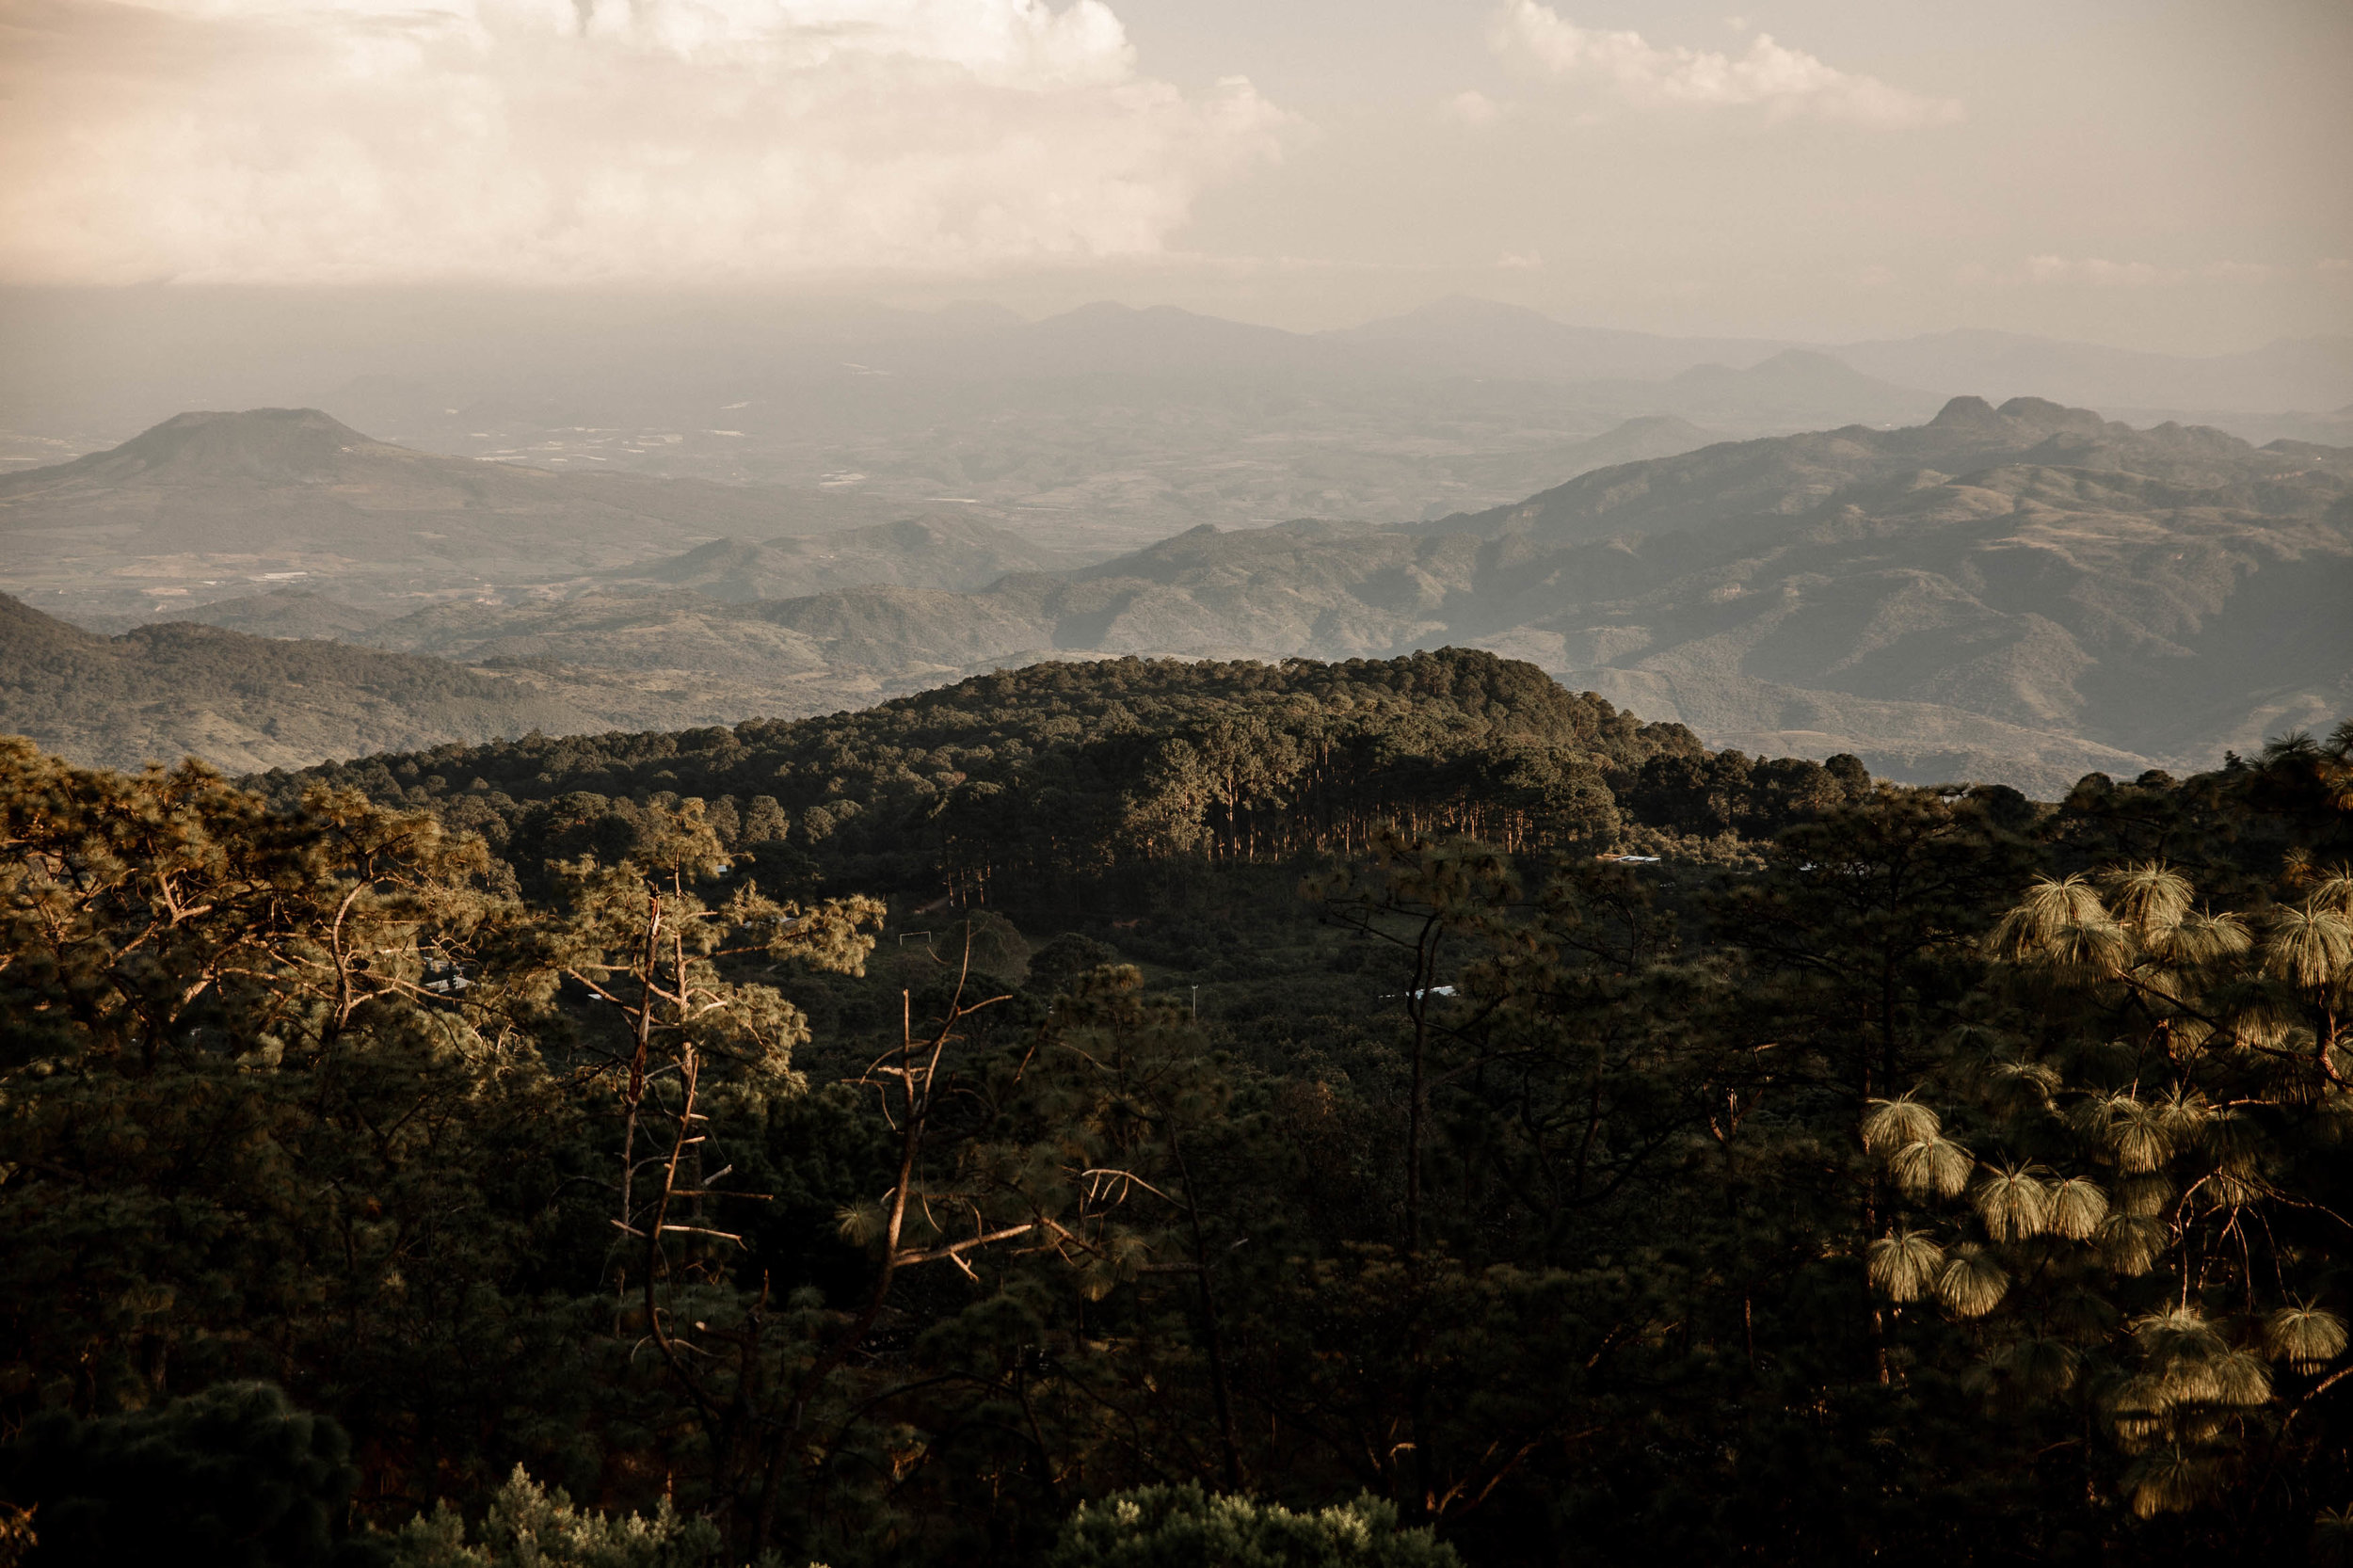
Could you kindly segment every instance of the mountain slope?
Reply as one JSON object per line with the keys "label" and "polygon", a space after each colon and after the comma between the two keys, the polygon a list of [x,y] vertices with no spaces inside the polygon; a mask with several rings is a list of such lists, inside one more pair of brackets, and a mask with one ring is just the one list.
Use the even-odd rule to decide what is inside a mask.
{"label": "mountain slope", "polygon": [[[1917,713],[1898,724],[1856,703],[1917,703],[2183,764],[2353,707],[2353,452],[2262,451],[2216,432],[2166,425],[2143,432],[2028,399],[1993,408],[1965,398],[1917,430],[1836,432],[1741,444],[1587,476],[1516,506],[1434,526],[1481,539],[1482,557],[1445,606],[1452,636],[1490,639],[1664,716],[1671,710],[1705,731],[1776,734],[1846,712],[1847,736],[1881,753],[1948,749]],[[1776,716],[1804,692],[1817,718],[1797,726]]]}
{"label": "mountain slope", "polygon": [[1790,348],[1742,370],[1713,363],[1692,367],[1669,379],[1654,395],[1659,405],[1691,420],[1750,427],[1813,428],[1854,423],[1894,423],[1926,418],[1944,401],[1939,395],[1871,376],[1825,353]]}
{"label": "mountain slope", "polygon": [[367,561],[415,552],[421,539],[444,553],[511,553],[562,539],[590,551],[627,547],[632,536],[664,520],[584,493],[578,480],[530,469],[441,457],[372,440],[314,409],[259,409],[237,413],[184,413],[118,447],[57,466],[0,476],[0,526],[22,541],[28,533],[72,532],[77,544],[104,541],[147,553],[213,552],[326,553]]}
{"label": "mountain slope", "polygon": [[2082,411],[2021,398],[1996,409],[1960,398],[1928,425],[1899,432],[1842,431],[1744,443],[1586,476],[1515,506],[1433,526],[1481,539],[1481,559],[1449,596],[1443,618],[1458,640],[1489,639],[1663,716],[1672,711],[1708,733],[1772,734],[1830,725],[1884,759],[1956,751],[1926,714],[1868,709],[1860,704],[1919,704],[2183,765],[2353,708],[2353,451],[2260,450],[2217,432],[2170,426],[2137,432]]}
{"label": "mountain slope", "polygon": [[[349,633],[384,650],[497,663],[492,674],[615,722],[662,705],[669,725],[822,711],[1032,659],[1113,654],[1266,659],[1380,657],[1452,644],[1509,653],[1657,719],[1687,721],[1715,744],[1817,756],[1849,750],[1897,777],[1995,779],[2051,794],[2086,771],[2202,766],[2292,726],[2327,723],[2353,706],[2353,450],[2293,443],[2260,449],[2213,430],[2168,424],[2141,431],[2041,400],[1959,398],[1925,424],[1890,431],[1860,426],[1737,442],[1595,471],[1513,504],[1403,528],[1304,520],[1238,532],[1201,527],[1113,560],[1068,571],[1014,571],[973,592],[887,582],[787,598],[717,598],[778,552],[794,569],[832,569],[821,552],[725,542],[661,568],[712,591],[616,589],[528,604],[453,600]],[[941,532],[947,556],[988,536]]]}
{"label": "mountain slope", "polygon": [[128,768],[196,755],[230,772],[304,766],[323,760],[462,740],[476,742],[536,731],[561,735],[731,722],[753,713],[804,714],[870,701],[882,691],[871,676],[795,683],[738,667],[702,679],[520,660],[487,668],[332,641],[271,638],[183,621],[145,627],[111,638],[84,632],[0,594],[0,732],[18,733],[81,763]]}
{"label": "mountain slope", "polygon": [[[424,453],[372,440],[314,409],[264,408],[234,413],[183,413],[116,447],[57,465],[0,475],[0,534],[8,554],[8,581],[20,591],[78,600],[95,580],[120,589],[143,581],[168,597],[252,581],[331,582],[345,596],[380,599],[501,582],[568,581],[728,533],[767,536],[874,520],[865,502],[641,475],[582,474]],[[134,608],[112,600],[94,606],[104,614]]]}
{"label": "mountain slope", "polygon": [[1454,643],[1492,648],[1721,742],[1767,751],[1853,752],[1899,776],[2001,779],[2049,793],[2085,771],[2190,766],[2353,706],[2353,452],[2307,446],[2263,450],[2213,431],[2170,425],[2139,431],[2051,403],[1956,399],[1928,424],[1890,432],[1859,427],[1741,442],[1594,472],[1513,505],[1407,529],[1304,521],[1233,533],[1204,527],[1080,571],[1016,574],[971,595],[878,587],[727,607],[687,598],[463,613],[479,624],[405,644],[463,656],[536,648],[586,664],[612,648],[721,668],[862,674],[891,690],[994,662],[1080,653],[1351,658]]}
{"label": "mountain slope", "polygon": [[930,514],[807,537],[787,536],[756,542],[725,536],[674,557],[602,572],[603,580],[686,588],[724,600],[784,598],[867,584],[953,589],[977,589],[1010,572],[1050,569],[1072,563],[1064,552],[1038,547],[1017,535],[967,516]]}
{"label": "mountain slope", "polygon": [[462,735],[473,738],[603,728],[593,715],[571,703],[517,681],[447,664],[323,641],[280,641],[190,624],[167,624],[108,639],[80,631],[0,595],[0,727],[84,762],[123,767],[196,753],[227,769],[255,770]]}
{"label": "mountain slope", "polygon": [[[361,634],[391,617],[381,613],[361,610],[306,589],[281,588],[261,593],[173,606],[168,617],[271,638],[363,640]],[[72,622],[88,631],[115,634],[159,623],[149,616],[101,616],[84,614]]]}

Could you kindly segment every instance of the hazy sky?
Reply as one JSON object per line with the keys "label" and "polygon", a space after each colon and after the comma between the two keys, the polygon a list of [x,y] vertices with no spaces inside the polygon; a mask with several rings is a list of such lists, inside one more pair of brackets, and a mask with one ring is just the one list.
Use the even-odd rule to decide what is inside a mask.
{"label": "hazy sky", "polygon": [[0,0],[0,283],[605,285],[857,290],[912,302],[990,296],[1035,312],[1101,296],[1177,303],[1293,327],[1334,326],[1456,291],[1522,301],[1574,322],[1838,339],[1978,324],[2190,351],[2353,328],[2353,7],[2343,0],[1996,0],[1717,6],[1595,0]]}

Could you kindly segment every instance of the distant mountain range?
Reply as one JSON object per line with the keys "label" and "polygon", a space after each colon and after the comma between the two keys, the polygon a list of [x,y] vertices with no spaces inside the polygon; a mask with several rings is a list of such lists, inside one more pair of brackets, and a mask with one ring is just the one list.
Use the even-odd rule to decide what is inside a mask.
{"label": "distant mountain range", "polygon": [[[0,587],[86,625],[115,631],[276,584],[321,589],[349,604],[391,616],[442,598],[549,598],[601,587],[692,587],[725,598],[780,598],[861,584],[971,589],[1013,569],[1052,569],[1102,558],[1141,540],[1096,523],[1082,495],[1051,504],[996,504],[977,496],[904,502],[858,486],[799,488],[605,472],[578,472],[421,452],[373,439],[313,408],[177,415],[118,447],[56,465],[0,475]],[[1321,513],[1339,508],[1369,479],[1398,495],[1399,517],[1433,516],[1495,498],[1521,495],[1595,467],[1692,449],[1714,434],[1679,417],[1640,417],[1584,439],[1540,440],[1523,431],[1503,450],[1472,453],[1425,439],[1415,451],[1350,456],[1319,450],[1227,465],[1178,482],[1214,497],[1239,488]],[[1090,487],[1170,484],[1117,465],[1093,471],[1074,453],[1066,462]],[[923,461],[972,489],[981,460],[932,453]],[[1033,487],[1051,476],[1036,471],[1009,484]]]}
{"label": "distant mountain range", "polygon": [[1923,337],[1840,345],[1829,352],[1863,373],[1909,385],[1980,389],[1995,396],[2027,394],[2114,411],[2194,413],[2233,424],[2233,415],[2332,414],[2353,432],[2353,337],[2279,340],[2257,349],[2202,358],[2157,354],[1985,330],[1958,330]]}
{"label": "distant mountain range", "polygon": [[2208,357],[2162,354],[1983,329],[1963,329],[1906,338],[1841,344],[1798,344],[1784,340],[1681,338],[1570,327],[1529,309],[1456,296],[1396,317],[1322,336],[1330,340],[1418,356],[1429,370],[1543,381],[1669,380],[1699,366],[1753,367],[1790,350],[1807,351],[1879,382],[1939,394],[2025,395],[2110,409],[2267,415],[2341,410],[2353,402],[2353,337],[2281,340],[2257,349]]}
{"label": "distant mountain range", "polygon": [[798,520],[768,493],[694,481],[661,481],[632,474],[560,474],[528,467],[452,459],[374,440],[314,409],[259,409],[235,413],[194,412],[177,416],[112,449],[50,467],[0,475],[0,528],[27,552],[48,545],[142,556],[243,553],[278,559],[315,553],[372,564],[451,557],[543,568],[550,552],[564,552],[576,571],[600,558],[642,556],[649,542],[720,528],[788,532]]}
{"label": "distant mountain range", "polygon": [[599,573],[601,583],[685,588],[726,601],[783,598],[830,589],[881,584],[927,588],[979,589],[1014,570],[1047,570],[1074,564],[1068,552],[1037,547],[1018,535],[965,515],[927,515],[805,537],[779,537],[758,542],[725,536],[674,556]]}
{"label": "distant mountain range", "polygon": [[[2085,772],[2200,767],[2290,727],[2326,724],[2353,705],[2353,450],[2279,440],[2263,449],[2215,430],[2171,424],[2142,430],[2046,401],[1959,398],[1924,424],[1760,438],[1601,468],[1513,504],[1403,525],[1304,520],[1243,531],[1200,527],[1104,562],[1059,569],[1017,535],[963,516],[920,517],[810,538],[720,539],[608,569],[567,594],[442,598],[404,615],[280,590],[196,607],[197,616],[264,637],[330,635],[351,644],[261,643],[277,662],[314,660],[295,699],[230,677],[234,632],[149,629],[109,642],[15,611],[5,723],[71,753],[114,759],[189,747],[245,765],[408,743],[440,726],[472,739],[507,728],[668,726],[827,710],[1028,660],[1128,654],[1342,658],[1467,644],[1521,657],[1652,719],[1683,719],[1713,744],[1783,755],[1854,751],[1887,776],[2003,780],[2048,794]],[[279,494],[313,471],[316,450],[298,441],[208,457],[206,468]],[[104,515],[103,472],[153,487],[156,466],[88,464],[75,482],[92,515]],[[1624,441],[1685,439],[1689,429],[1622,432]],[[414,458],[387,449],[356,456],[396,467]]]}
{"label": "distant mountain range", "polygon": [[[1207,522],[1227,530],[1307,515],[1385,524],[1504,504],[1576,476],[1575,451],[1635,422],[1678,420],[1717,440],[1925,421],[1951,395],[2037,396],[2140,424],[2205,423],[2251,440],[2353,443],[2353,339],[2310,338],[2210,358],[2153,354],[1980,330],[1854,344],[1672,336],[1575,327],[1516,306],[1458,297],[1337,332],[1297,333],[1185,312],[1101,302],[1033,322],[988,306],[905,312],[853,302],[682,305],[600,298],[484,301],[388,319],[323,319],[281,299],[288,322],[223,295],[193,314],[172,294],[18,296],[0,290],[0,472],[112,444],[177,408],[308,405],[392,445],[566,475],[714,481],[758,498],[766,519],[694,520],[682,493],[588,498],[683,526],[647,553],[671,553],[722,536],[755,541],[960,508],[1065,556],[1104,557]],[[437,524],[393,520],[387,536],[429,545]],[[52,599],[56,584],[0,578],[0,584]],[[1584,466],[1667,454],[1647,450],[1601,456]]]}
{"label": "distant mountain range", "polygon": [[[0,586],[107,624],[271,582],[324,586],[355,602],[381,606],[486,587],[580,588],[651,572],[648,582],[720,583],[696,574],[717,560],[672,565],[672,554],[739,536],[766,541],[756,579],[767,591],[806,592],[853,582],[906,581],[939,586],[977,585],[1010,568],[1064,564],[1072,557],[1034,546],[973,516],[902,518],[905,508],[862,496],[799,492],[627,473],[575,473],[424,453],[371,439],[313,408],[180,414],[118,447],[50,467],[0,475]],[[797,536],[824,532],[822,545]]]}

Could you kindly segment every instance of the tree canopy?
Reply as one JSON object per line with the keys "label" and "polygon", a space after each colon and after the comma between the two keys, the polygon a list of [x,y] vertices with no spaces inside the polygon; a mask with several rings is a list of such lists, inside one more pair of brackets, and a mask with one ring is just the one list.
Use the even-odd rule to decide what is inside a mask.
{"label": "tree canopy", "polygon": [[1484,654],[1371,665],[1050,665],[802,725],[443,750],[232,785],[197,765],[123,776],[0,743],[0,1547],[28,1566],[153,1552],[232,1563],[1492,1563],[1723,1561],[2183,1562],[2334,1550],[2352,1496],[2346,1137],[2353,1129],[2353,726],[2189,778],[2086,779],[2064,800],[1873,785],[1859,770],[1716,754]]}

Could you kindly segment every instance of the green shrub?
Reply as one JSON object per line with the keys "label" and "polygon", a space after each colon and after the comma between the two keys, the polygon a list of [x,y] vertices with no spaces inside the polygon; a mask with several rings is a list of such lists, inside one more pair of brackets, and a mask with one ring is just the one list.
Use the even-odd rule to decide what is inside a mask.
{"label": "green shrub", "polygon": [[612,1516],[576,1509],[563,1490],[543,1488],[519,1465],[494,1497],[475,1540],[470,1544],[464,1520],[445,1503],[411,1522],[395,1536],[391,1568],[703,1568],[716,1560],[722,1538],[709,1520],[678,1515],[664,1498],[652,1516]]}
{"label": "green shrub", "polygon": [[1394,1505],[1365,1496],[1351,1503],[1305,1514],[1250,1497],[1206,1494],[1197,1487],[1157,1486],[1120,1493],[1080,1507],[1067,1522],[1050,1560],[1052,1568],[1460,1568],[1453,1548],[1435,1541],[1428,1529],[1399,1529]]}
{"label": "green shrub", "polygon": [[330,1418],[296,1411],[273,1385],[227,1384],[151,1410],[90,1419],[53,1411],[34,1418],[4,1456],[5,1491],[18,1503],[34,1505],[38,1543],[24,1559],[25,1568],[187,1565],[191,1568],[297,1568],[369,1560],[363,1548],[339,1541],[341,1523],[356,1480],[344,1430]]}

